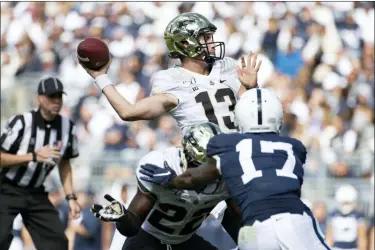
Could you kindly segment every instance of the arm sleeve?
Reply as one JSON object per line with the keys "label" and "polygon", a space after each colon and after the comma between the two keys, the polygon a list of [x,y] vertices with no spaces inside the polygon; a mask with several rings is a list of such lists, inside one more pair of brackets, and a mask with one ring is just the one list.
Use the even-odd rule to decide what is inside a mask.
{"label": "arm sleeve", "polygon": [[178,105],[181,105],[180,104],[188,99],[188,93],[182,83],[175,82],[175,81],[163,71],[154,74],[151,79],[152,90],[151,91],[151,95],[160,94],[170,94],[174,96],[178,99],[179,103]]}
{"label": "arm sleeve", "polygon": [[76,134],[76,128],[75,124],[71,121],[71,124],[69,138],[68,145],[65,153],[63,157],[64,159],[68,159],[75,158],[79,156],[78,146],[78,142]]}
{"label": "arm sleeve", "polygon": [[15,154],[22,140],[24,129],[25,124],[24,120],[23,115],[15,115],[9,119],[6,126],[1,135],[0,140],[1,151],[4,152]]}
{"label": "arm sleeve", "polygon": [[116,225],[117,230],[123,235],[127,237],[131,237],[136,235],[138,232],[142,224],[140,218],[135,214],[130,211],[127,211],[123,217],[122,216],[121,221],[117,222]]}
{"label": "arm sleeve", "polygon": [[239,81],[237,72],[236,68],[237,64],[237,61],[229,57],[225,57],[221,62],[222,63],[221,68],[221,75],[223,75],[223,77],[229,77],[228,81],[225,82],[226,86],[227,85],[237,94],[241,86],[241,82]]}

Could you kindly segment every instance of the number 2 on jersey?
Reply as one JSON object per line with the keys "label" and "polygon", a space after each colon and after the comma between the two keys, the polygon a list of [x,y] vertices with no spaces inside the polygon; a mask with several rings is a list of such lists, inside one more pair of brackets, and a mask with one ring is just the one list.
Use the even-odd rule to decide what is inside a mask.
{"label": "number 2 on jersey", "polygon": [[[254,163],[252,159],[252,151],[253,153],[252,144],[253,143],[252,139],[244,139],[239,142],[236,147],[236,151],[239,152],[239,159],[241,167],[243,171],[243,175],[241,177],[244,185],[248,183],[255,178],[262,177],[262,170],[256,170]],[[281,150],[287,153],[288,157],[282,168],[283,169],[276,169],[276,175],[295,179],[299,179],[293,172],[296,162],[295,156],[294,156],[291,144],[282,142],[260,141],[260,147],[262,153],[274,153],[275,150]]]}
{"label": "number 2 on jersey", "polygon": [[[175,223],[184,221],[186,216],[188,212],[184,207],[171,204],[164,203],[160,203],[158,207],[162,210],[155,209],[148,219],[148,221],[151,225],[165,233],[171,234],[175,234],[175,228],[170,225],[170,222]],[[187,222],[178,234],[181,235],[187,235],[196,231],[206,217],[214,207],[207,207],[198,210],[193,214],[191,220]],[[166,225],[164,225],[160,222],[167,221]]]}
{"label": "number 2 on jersey", "polygon": [[[202,103],[205,113],[206,116],[209,121],[218,125],[219,125],[217,117],[215,114],[215,111],[210,99],[209,95],[207,91],[203,91],[205,92],[200,92],[195,98],[196,102],[198,103]],[[225,96],[228,96],[231,102],[231,104],[228,108],[230,112],[233,112],[235,105],[236,101],[234,93],[231,89],[227,88],[222,88],[224,89],[218,89],[215,94],[215,98],[218,103],[225,102]],[[224,116],[222,118],[226,127],[231,130],[236,128],[234,122],[231,121],[231,117],[229,116]]]}

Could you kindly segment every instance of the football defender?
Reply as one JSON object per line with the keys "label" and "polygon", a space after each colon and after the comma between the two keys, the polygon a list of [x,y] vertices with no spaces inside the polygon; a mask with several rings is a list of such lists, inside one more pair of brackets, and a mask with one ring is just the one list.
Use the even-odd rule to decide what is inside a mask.
{"label": "football defender", "polygon": [[106,194],[105,198],[111,202],[109,206],[94,205],[91,210],[96,216],[105,221],[115,221],[118,232],[128,237],[124,243],[123,250],[137,250],[141,249],[148,250],[165,250],[169,249],[178,250],[213,250],[218,249],[195,233],[205,218],[220,201],[226,200],[229,208],[225,213],[222,223],[224,227],[236,242],[240,225],[240,211],[231,202],[225,185],[222,180],[217,180],[208,185],[202,185],[191,191],[185,190],[175,190],[145,181],[149,179],[145,173],[152,171],[158,182],[166,183],[174,176],[163,173],[172,173],[182,174],[185,169],[196,167],[204,162],[206,157],[206,147],[208,140],[220,131],[216,124],[208,123],[194,125],[188,129],[183,139],[183,149],[174,146],[164,150],[152,151],[142,158],[136,171],[138,183],[138,190],[127,210],[121,203]]}
{"label": "football defender", "polygon": [[[304,173],[303,166],[306,161],[306,149],[300,141],[292,138],[279,136],[283,118],[283,112],[281,102],[274,93],[266,89],[251,89],[244,94],[238,102],[235,109],[235,118],[241,133],[223,134],[217,135],[210,140],[207,147],[207,156],[215,158],[208,161],[209,165],[186,170],[183,174],[172,179],[172,182],[159,184],[180,189],[190,189],[216,180],[221,174],[235,203],[241,208],[243,225],[239,234],[238,245],[241,250],[256,249],[275,250],[292,249],[299,250],[322,250],[329,249],[318,229],[318,225],[310,210],[300,199]],[[148,174],[151,181],[158,182],[153,173]]]}
{"label": "football defender", "polygon": [[236,60],[224,56],[225,46],[223,42],[214,42],[214,35],[217,28],[202,15],[195,13],[183,13],[172,20],[165,29],[164,38],[171,58],[180,58],[183,67],[175,67],[156,72],[151,78],[152,90],[151,96],[143,99],[132,105],[119,94],[106,73],[110,67],[110,62],[98,71],[91,70],[83,66],[88,73],[94,78],[95,82],[105,95],[119,116],[125,121],[144,120],[156,119],[165,113],[170,113],[176,120],[181,129],[197,123],[210,121],[218,125],[223,132],[236,131],[233,111],[236,102],[241,94],[247,89],[257,87],[257,73],[261,64],[260,59],[257,63],[257,55],[250,53],[247,58],[247,65],[243,56],[241,60],[242,67],[236,67]]}

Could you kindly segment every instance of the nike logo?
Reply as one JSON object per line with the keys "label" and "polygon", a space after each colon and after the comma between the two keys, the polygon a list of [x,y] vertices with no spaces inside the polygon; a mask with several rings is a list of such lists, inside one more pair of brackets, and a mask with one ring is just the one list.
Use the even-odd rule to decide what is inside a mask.
{"label": "nike logo", "polygon": [[227,80],[221,80],[220,78],[220,83],[222,83],[226,81]]}
{"label": "nike logo", "polygon": [[169,172],[157,174],[153,175],[155,176],[166,176],[171,174],[171,172],[167,171]]}

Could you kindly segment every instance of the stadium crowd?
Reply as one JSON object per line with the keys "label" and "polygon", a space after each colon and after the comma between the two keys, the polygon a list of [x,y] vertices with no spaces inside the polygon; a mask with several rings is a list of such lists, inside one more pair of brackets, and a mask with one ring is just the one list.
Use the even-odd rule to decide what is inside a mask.
{"label": "stadium crowd", "polygon": [[[76,49],[79,42],[87,37],[100,38],[108,44],[113,60],[109,74],[121,94],[133,103],[151,93],[150,78],[154,72],[180,63],[167,57],[167,50],[163,38],[164,29],[170,20],[182,12],[198,12],[204,15],[218,27],[214,40],[225,42],[227,56],[238,59],[249,51],[259,52],[263,62],[259,74],[259,85],[276,91],[282,100],[285,120],[281,133],[302,140],[309,152],[306,168],[306,176],[319,177],[323,170],[326,177],[337,179],[359,179],[369,183],[374,177],[374,4],[370,2],[240,2],[236,3],[224,2],[102,2],[1,2],[1,92],[16,94],[20,79],[32,76],[49,74],[58,76],[64,84],[65,90],[63,114],[70,116],[76,124],[79,142],[80,156],[74,163],[76,183],[83,193],[80,199],[85,213],[94,196],[93,191],[101,195],[95,188],[96,177],[109,181],[104,186],[116,180],[115,188],[125,203],[129,202],[135,179],[132,170],[140,157],[151,150],[179,144],[181,137],[174,120],[169,116],[164,116],[156,121],[122,122],[106,99],[92,83],[92,79],[77,62]],[[85,249],[109,249],[112,227],[93,218],[83,223],[90,233],[102,235],[103,242]],[[321,222],[323,229],[327,214],[325,201],[314,201],[313,207]],[[61,209],[61,216],[65,212],[57,184],[53,184],[56,190],[51,193],[51,197]],[[84,249],[85,242],[77,232],[74,244],[82,244],[71,249]],[[69,227],[69,233],[79,231],[80,220]],[[363,199],[373,199],[374,191],[370,190]],[[7,96],[1,95],[1,105],[7,105]],[[120,194],[127,191],[125,182],[129,183],[129,196]],[[8,117],[2,113],[2,126]],[[27,98],[32,99],[34,93],[30,93]]]}

